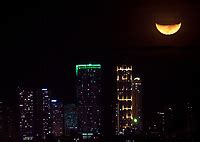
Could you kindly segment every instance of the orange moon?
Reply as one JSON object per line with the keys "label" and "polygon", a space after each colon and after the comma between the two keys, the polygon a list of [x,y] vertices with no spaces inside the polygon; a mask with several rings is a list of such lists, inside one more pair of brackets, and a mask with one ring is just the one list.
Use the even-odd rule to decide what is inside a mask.
{"label": "orange moon", "polygon": [[155,23],[157,30],[161,33],[165,35],[171,35],[176,33],[177,31],[178,33],[179,28],[180,30],[181,24],[181,23],[178,24],[164,25],[159,24]]}

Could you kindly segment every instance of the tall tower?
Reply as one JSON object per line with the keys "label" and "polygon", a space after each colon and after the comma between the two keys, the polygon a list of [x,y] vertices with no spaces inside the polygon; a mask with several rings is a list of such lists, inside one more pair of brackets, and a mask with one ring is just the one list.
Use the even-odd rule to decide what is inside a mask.
{"label": "tall tower", "polygon": [[53,99],[52,101],[51,99],[51,110],[52,126],[52,132],[54,136],[58,137],[63,135],[63,131],[64,119],[63,115],[64,111],[63,104],[61,101]]}
{"label": "tall tower", "polygon": [[186,130],[189,135],[190,134],[194,131],[193,118],[192,104],[189,102],[187,102],[186,109],[186,125],[187,123]]}
{"label": "tall tower", "polygon": [[51,123],[50,104],[50,98],[49,93],[47,89],[38,89],[22,88],[18,88],[19,106],[19,114],[20,126],[20,139],[23,140],[28,140],[41,141],[41,139],[46,139],[46,136],[51,133]]}
{"label": "tall tower", "polygon": [[116,135],[124,135],[129,134],[134,132],[135,134],[138,130],[139,125],[141,122],[140,123],[141,113],[141,102],[140,91],[141,85],[140,78],[133,78],[132,71],[132,66],[128,65],[119,65],[121,66],[117,66],[117,91],[116,110]]}
{"label": "tall tower", "polygon": [[135,133],[140,133],[143,129],[143,123],[142,108],[142,82],[141,78],[137,77],[134,77],[132,87],[133,85],[134,90],[134,94],[136,98],[136,115],[134,120],[135,124],[134,122],[134,127]]}
{"label": "tall tower", "polygon": [[33,117],[34,119],[33,110],[33,96],[35,92],[33,89],[24,89],[18,88],[19,106],[19,118],[20,122],[19,126],[20,130],[20,140],[33,140],[34,135],[33,128]]}
{"label": "tall tower", "polygon": [[19,137],[19,131],[18,126],[19,122],[17,120],[17,113],[18,115],[17,111],[16,106],[12,104],[12,105],[7,102],[3,101],[0,100],[0,141],[4,142],[5,140],[5,142],[10,141],[17,141],[15,142],[19,141],[18,135]]}
{"label": "tall tower", "polygon": [[18,131],[19,133],[18,128],[17,113],[16,107],[15,105],[11,105],[7,104],[7,105],[3,107],[5,107],[4,120],[4,133],[5,141],[17,141],[18,139]]}
{"label": "tall tower", "polygon": [[80,65],[76,65],[77,87],[76,85],[77,97],[78,117],[78,131],[83,134],[83,138],[89,138],[92,136],[97,134],[97,135],[101,134],[101,120],[102,116],[101,101],[102,94],[101,85],[101,65],[99,64],[82,64]]}
{"label": "tall tower", "polygon": [[50,93],[48,89],[46,88],[38,89],[36,89],[36,94],[34,94],[34,133],[35,139],[39,140],[42,139],[46,139],[46,136],[51,133],[51,117],[50,98]]}
{"label": "tall tower", "polygon": [[0,139],[3,139],[3,102],[0,98]]}

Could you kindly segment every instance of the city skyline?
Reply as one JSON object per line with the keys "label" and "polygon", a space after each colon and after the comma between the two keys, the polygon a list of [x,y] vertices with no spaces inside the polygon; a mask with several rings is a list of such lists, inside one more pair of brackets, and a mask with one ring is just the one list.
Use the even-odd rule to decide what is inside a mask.
{"label": "city skyline", "polygon": [[[150,100],[154,99],[158,96],[159,101],[155,102],[155,107],[151,109],[156,110],[156,108],[160,106],[161,108],[164,104],[169,103],[182,103],[178,101],[179,95],[183,94],[181,98],[184,101],[188,100],[192,100],[192,98],[196,94],[191,94],[189,88],[192,87],[191,81],[193,76],[189,76],[188,78],[183,78],[181,77],[186,71],[187,73],[189,68],[187,69],[184,68],[185,64],[190,64],[188,63],[177,63],[177,62],[170,65],[169,63],[172,63],[172,59],[168,61],[164,60],[162,66],[163,67],[158,69],[167,76],[162,76],[161,74],[157,74],[158,72],[159,71],[153,72],[154,70],[159,68],[155,65],[157,64],[152,65],[151,71],[152,75],[145,74],[144,66],[148,66],[146,64],[144,65],[135,64],[135,67],[136,75],[141,77],[143,79],[144,83],[144,93],[146,94],[143,101],[145,102],[150,99]],[[75,86],[73,86],[73,85],[75,81],[75,75],[76,77],[75,70],[76,70],[75,65],[70,66],[66,64],[66,68],[68,68],[68,69],[67,73],[62,71],[62,77],[61,79],[59,75],[55,85],[51,80],[51,78],[49,82],[45,81],[38,80],[38,77],[33,77],[36,79],[29,80],[31,76],[27,77],[27,79],[26,80],[22,79],[18,82],[24,82],[18,84],[23,84],[26,86],[35,86],[39,87],[44,86],[49,86],[49,88],[52,88],[53,94],[63,99],[65,104],[66,103],[75,103]],[[112,85],[116,84],[111,80],[114,76],[113,71],[114,73],[114,68],[116,64],[113,63],[113,65],[102,63],[103,73],[106,77],[105,81],[110,83],[109,84],[110,88],[105,88],[106,92],[105,91],[106,95],[109,91],[109,89],[113,89],[115,88]],[[15,91],[16,88],[10,89],[5,93],[11,93],[12,98],[9,97],[5,100],[8,102],[11,100],[12,103],[16,104],[16,98]],[[181,85],[185,86],[187,84],[184,84],[182,80],[187,80],[189,87],[188,89],[184,90],[186,91],[181,90]],[[170,83],[173,90],[173,92],[171,92],[167,89],[165,92],[162,88],[167,88],[167,82]],[[113,95],[109,95],[108,104],[112,99]],[[149,110],[145,110],[144,114],[151,115],[151,113],[148,114]],[[161,86],[161,88],[153,88],[154,84],[155,85]],[[178,70],[174,70],[175,72],[172,71],[172,69],[177,68],[176,66],[180,67],[179,68]],[[125,63],[127,63],[129,59],[125,57]],[[179,74],[176,73],[180,71],[184,72]],[[143,104],[148,105],[148,102]],[[33,75],[38,73],[31,73]],[[12,87],[17,87],[17,84],[14,86]],[[152,95],[155,97],[150,97],[150,95]],[[149,83],[153,81],[155,83]],[[65,78],[67,76],[70,78]],[[132,65],[134,66],[134,62]],[[170,80],[173,79],[173,81]],[[57,85],[59,84],[60,86]],[[175,99],[170,99],[173,98]]]}
{"label": "city skyline", "polygon": [[[112,93],[113,101],[117,100],[117,110],[115,105],[111,109],[116,110],[108,112],[111,114],[116,113],[115,117],[109,116],[106,112],[108,107],[103,106],[104,102],[107,98],[102,98],[106,96],[102,88],[106,88],[106,86],[102,84],[102,79],[105,78],[103,71],[104,71],[102,64],[82,64],[76,65],[74,72],[76,76],[75,81],[72,85],[77,89],[75,107],[77,112],[77,128],[71,128],[76,132],[81,135],[82,135],[83,139],[87,139],[97,135],[106,134],[108,130],[114,131],[111,127],[111,121],[117,119],[117,123],[116,135],[139,134],[143,132],[148,132],[146,127],[152,128],[152,126],[148,124],[151,120],[147,117],[144,117],[143,108],[143,102],[140,98],[144,98],[142,78],[136,76],[134,72],[135,68],[131,65],[124,64],[115,66],[115,70],[111,70],[114,75],[116,71],[115,79],[113,81],[111,76],[109,77],[116,85],[115,91]],[[71,117],[69,121],[73,121],[70,125],[74,125],[76,122],[72,120],[76,118],[70,114],[65,115],[65,111],[62,111],[63,104],[58,102],[58,99],[51,99],[59,96],[51,96],[52,94],[51,89],[47,88],[18,87],[17,90],[19,100],[18,101],[20,126],[19,137],[24,140],[39,140],[48,138],[49,133],[59,138],[64,134],[70,136],[70,128],[67,128],[65,117]],[[168,130],[173,122],[170,121],[180,121],[179,126],[171,128],[176,128],[183,127],[185,130],[181,132],[189,132],[194,131],[193,124],[188,121],[193,119],[193,114],[188,112],[191,111],[190,100],[185,100],[182,104],[187,104],[188,111],[187,119],[181,111],[176,107],[179,117],[173,118],[173,115],[169,115],[164,112],[156,112],[158,121],[153,123],[153,129],[148,129],[150,130],[149,135],[156,133],[163,135],[165,131],[169,134]],[[169,128],[164,125],[159,126],[164,123],[170,123]],[[174,110],[174,107],[169,107],[168,110]],[[155,109],[150,112],[155,114]],[[105,119],[112,117],[110,121]],[[118,96],[114,95],[116,90]],[[143,128],[143,123],[144,121],[145,131]],[[182,106],[176,104],[176,106],[182,107]],[[183,124],[187,122],[187,126]],[[109,106],[112,106],[111,101]],[[110,129],[105,130],[105,124],[106,128]],[[161,120],[162,117],[166,119]],[[103,101],[103,104],[99,103]],[[184,116],[181,120],[181,116]],[[13,121],[12,117],[10,120]],[[39,126],[35,124],[40,124]]]}
{"label": "city skyline", "polygon": [[[171,0],[167,2],[158,0],[147,1],[149,0],[129,0],[125,1],[121,0],[108,0],[96,1],[92,0],[82,1],[55,1],[43,0],[29,1],[21,0],[23,1],[2,2],[0,25],[0,37],[1,35],[0,50],[0,84],[0,118],[4,123],[0,122],[0,132],[4,132],[5,141],[11,137],[14,139],[19,134],[26,133],[23,138],[30,139],[38,132],[38,136],[43,137],[49,132],[48,126],[42,124],[42,120],[36,119],[34,123],[38,123],[46,130],[42,132],[38,125],[33,124],[33,119],[32,113],[46,117],[50,116],[48,107],[42,114],[41,107],[42,99],[47,106],[48,99],[57,100],[61,100],[64,109],[63,124],[60,121],[55,127],[54,135],[61,135],[61,128],[64,134],[74,134],[73,142],[78,140],[73,130],[66,128],[69,125],[75,127],[77,126],[70,123],[76,123],[77,95],[77,74],[84,71],[83,67],[80,71],[78,65],[84,65],[88,66],[97,65],[101,65],[102,95],[103,100],[101,105],[103,110],[104,118],[102,124],[102,129],[107,139],[112,134],[116,133],[113,117],[115,114],[116,104],[115,100],[120,93],[117,92],[118,84],[116,80],[117,75],[116,66],[121,65],[129,65],[134,68],[133,75],[137,78],[134,83],[134,89],[136,94],[142,96],[142,111],[137,110],[137,102],[128,100],[126,104],[131,103],[135,116],[142,117],[142,126],[143,130],[141,135],[153,137],[155,136],[165,138],[169,136],[177,138],[181,135],[185,137],[189,136],[191,132],[195,130],[194,135],[197,135],[198,115],[198,103],[200,91],[199,87],[200,73],[200,52],[199,33],[200,13],[199,15],[200,3],[193,1]],[[175,33],[169,36],[164,35],[156,29],[156,25],[173,25],[179,23],[180,29]],[[18,86],[24,88],[23,98],[20,103]],[[18,122],[23,123],[26,127],[21,127],[21,133],[16,132]],[[66,113],[67,105],[73,108],[70,113]],[[56,109],[50,113],[61,115],[60,111]],[[124,98],[119,98],[121,106],[125,104]],[[35,93],[34,103],[30,102],[33,98],[31,91]],[[40,90],[45,89],[51,90],[49,96],[44,92],[48,90]],[[14,118],[20,113],[22,118]],[[134,122],[138,122],[138,119],[132,117]],[[54,116],[57,122],[62,120]],[[128,110],[132,107],[121,107]],[[35,131],[29,131],[33,126]],[[118,136],[115,141],[120,140]],[[65,124],[64,128],[59,127]],[[41,98],[42,95],[48,97]],[[128,126],[132,122],[128,122]],[[130,92],[126,94],[127,97]]]}

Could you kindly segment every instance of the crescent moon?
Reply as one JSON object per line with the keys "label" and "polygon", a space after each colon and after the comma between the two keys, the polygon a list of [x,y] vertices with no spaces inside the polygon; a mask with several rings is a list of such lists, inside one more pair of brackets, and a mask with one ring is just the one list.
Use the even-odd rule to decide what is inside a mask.
{"label": "crescent moon", "polygon": [[159,24],[155,23],[157,30],[161,33],[165,35],[171,35],[176,33],[177,31],[178,33],[179,28],[180,30],[181,24],[181,23],[178,24],[164,25]]}

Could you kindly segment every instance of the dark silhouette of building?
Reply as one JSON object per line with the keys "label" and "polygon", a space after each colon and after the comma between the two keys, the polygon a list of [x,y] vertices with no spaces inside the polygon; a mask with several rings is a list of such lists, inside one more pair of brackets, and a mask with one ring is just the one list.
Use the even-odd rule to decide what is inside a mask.
{"label": "dark silhouette of building", "polygon": [[190,134],[194,131],[193,128],[193,120],[194,122],[193,117],[192,104],[189,102],[185,103],[187,104],[186,107],[186,124],[187,124],[186,128],[186,132]]}
{"label": "dark silhouette of building", "polygon": [[0,139],[3,139],[3,102],[4,101],[0,100]]}
{"label": "dark silhouette of building", "polygon": [[8,105],[6,106],[5,107],[5,118],[4,122],[5,140],[8,142],[12,142],[17,141],[15,142],[19,141],[19,137],[18,124],[17,111],[17,107],[14,105]]}
{"label": "dark silhouette of building", "polygon": [[18,123],[17,112],[17,108],[14,104],[10,104],[6,101],[2,100],[0,100],[0,139],[1,137],[0,141],[5,142],[18,142],[19,140],[19,136]]}
{"label": "dark silhouette of building", "polygon": [[76,104],[68,104],[64,106],[64,111],[65,127],[65,135],[71,135],[71,132],[72,134],[74,130],[74,132],[77,131],[77,109],[75,105]]}
{"label": "dark silhouette of building", "polygon": [[169,105],[164,108],[165,116],[165,131],[167,135],[175,135],[176,129],[176,120],[175,122],[176,117],[176,113],[177,109],[176,111],[176,106],[171,104],[172,105]]}

